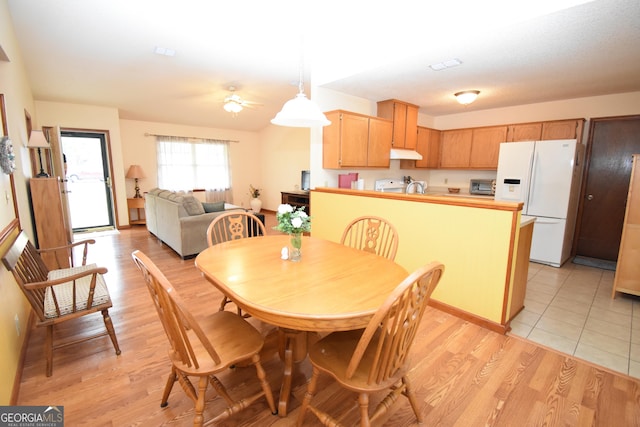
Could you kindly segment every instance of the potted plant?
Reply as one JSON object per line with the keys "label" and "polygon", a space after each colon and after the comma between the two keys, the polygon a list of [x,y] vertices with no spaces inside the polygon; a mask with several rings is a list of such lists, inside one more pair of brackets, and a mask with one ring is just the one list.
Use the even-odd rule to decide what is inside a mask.
{"label": "potted plant", "polygon": [[254,213],[258,213],[261,211],[262,203],[262,202],[259,198],[261,191],[259,188],[257,188],[250,184],[250,193],[249,193],[251,197],[250,204],[251,208]]}

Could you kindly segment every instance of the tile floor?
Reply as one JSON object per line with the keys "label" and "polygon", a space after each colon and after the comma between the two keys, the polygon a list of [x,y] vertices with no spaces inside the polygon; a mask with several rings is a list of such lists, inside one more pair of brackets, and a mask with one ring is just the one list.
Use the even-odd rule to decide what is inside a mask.
{"label": "tile floor", "polygon": [[535,263],[530,263],[524,310],[511,322],[512,329],[510,333],[527,339],[636,378],[640,378],[640,297],[618,293],[615,299],[611,298],[614,276],[614,271],[600,269],[566,262],[560,269]]}

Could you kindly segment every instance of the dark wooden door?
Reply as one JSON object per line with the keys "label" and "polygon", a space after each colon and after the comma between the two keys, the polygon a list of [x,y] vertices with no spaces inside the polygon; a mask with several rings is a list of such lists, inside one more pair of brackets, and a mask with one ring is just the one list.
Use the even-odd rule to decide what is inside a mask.
{"label": "dark wooden door", "polygon": [[632,154],[640,153],[640,116],[624,116],[626,117],[596,118],[591,120],[582,190],[576,231],[575,248],[576,255],[612,261],[617,260],[632,164]]}

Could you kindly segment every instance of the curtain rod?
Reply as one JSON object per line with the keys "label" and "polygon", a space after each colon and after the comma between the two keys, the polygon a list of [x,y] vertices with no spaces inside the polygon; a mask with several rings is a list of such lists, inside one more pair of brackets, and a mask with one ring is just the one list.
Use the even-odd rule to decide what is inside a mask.
{"label": "curtain rod", "polygon": [[204,140],[225,141],[236,143],[238,143],[241,141],[237,140],[220,139],[210,138],[195,137],[189,136],[165,135],[156,134],[150,133],[144,133],[145,138],[146,137],[150,136],[163,137],[168,137],[192,139],[201,140],[206,141]]}

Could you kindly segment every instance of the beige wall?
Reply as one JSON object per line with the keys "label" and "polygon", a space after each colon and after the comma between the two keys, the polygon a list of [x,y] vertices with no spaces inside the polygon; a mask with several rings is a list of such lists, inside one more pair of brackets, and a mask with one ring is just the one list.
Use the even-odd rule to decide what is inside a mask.
{"label": "beige wall", "polygon": [[[27,180],[30,175],[30,166],[28,152],[26,148],[27,137],[24,110],[29,111],[34,116],[32,93],[26,78],[25,70],[15,37],[6,0],[0,0],[0,46],[9,58],[10,62],[0,61],[0,93],[4,94],[7,123],[7,133],[13,142],[17,170],[13,173],[22,227],[33,237],[27,193]],[[11,275],[4,267],[0,268],[0,405],[9,405],[19,361],[20,351],[24,340],[28,317],[30,310],[27,302]],[[12,199],[12,189],[9,175],[0,172],[0,230],[5,228],[15,217]],[[22,332],[18,334],[15,323],[16,316]]]}

